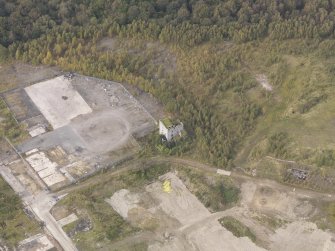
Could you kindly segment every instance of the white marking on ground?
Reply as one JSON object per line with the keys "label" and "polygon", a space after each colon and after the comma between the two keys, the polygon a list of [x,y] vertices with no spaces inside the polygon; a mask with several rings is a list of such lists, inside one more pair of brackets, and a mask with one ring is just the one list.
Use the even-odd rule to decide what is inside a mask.
{"label": "white marking on ground", "polygon": [[231,172],[229,171],[224,170],[220,169],[217,169],[217,174],[221,175],[230,176],[231,174]]}
{"label": "white marking on ground", "polygon": [[25,88],[25,90],[30,97],[41,112],[53,127],[55,129],[69,124],[72,119],[82,114],[92,113],[92,110],[80,95],[72,86],[69,80],[66,79],[62,76],[56,78],[35,84],[31,86]]}
{"label": "white marking on ground", "polygon": [[49,176],[44,178],[43,180],[49,187],[55,184],[65,181],[66,179],[63,174],[57,173],[55,173]]}
{"label": "white marking on ground", "polygon": [[31,130],[29,130],[29,133],[31,137],[35,137],[42,134],[46,132],[45,128],[43,127],[38,127],[36,128],[35,128]]}
{"label": "white marking on ground", "polygon": [[53,162],[51,162],[49,158],[48,159],[44,152],[38,152],[26,158],[26,159],[31,166],[32,166],[34,170],[38,172],[44,169],[49,168],[53,168],[57,167],[57,163]]}
{"label": "white marking on ground", "polygon": [[258,74],[257,76],[256,74],[256,80],[261,84],[264,89],[268,91],[272,91],[273,89],[273,88],[270,84],[266,75],[262,74]]}
{"label": "white marking on ground", "polygon": [[68,216],[62,219],[58,220],[58,222],[62,227],[71,223],[77,220],[78,220],[78,218],[76,214],[73,213]]}
{"label": "white marking on ground", "polygon": [[136,194],[131,193],[127,190],[125,189],[121,189],[113,194],[113,195],[110,199],[106,199],[105,201],[110,204],[115,211],[120,214],[123,218],[127,219],[128,216],[128,212],[132,209],[138,207],[139,200],[139,196]]}
{"label": "white marking on ground", "polygon": [[31,150],[26,152],[25,154],[26,156],[30,155],[39,151],[37,148],[35,148]]}

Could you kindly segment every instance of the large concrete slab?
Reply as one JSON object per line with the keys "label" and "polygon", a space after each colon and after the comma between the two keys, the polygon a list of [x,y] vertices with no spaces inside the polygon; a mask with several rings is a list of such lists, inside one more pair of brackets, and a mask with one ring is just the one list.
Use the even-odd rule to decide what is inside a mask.
{"label": "large concrete slab", "polygon": [[38,173],[38,174],[42,179],[51,175],[55,173],[56,172],[58,171],[54,168],[52,167],[50,167],[45,169],[44,169],[39,172]]}
{"label": "large concrete slab", "polygon": [[28,95],[53,127],[55,129],[66,125],[70,123],[71,119],[72,119],[82,114],[92,113],[92,109],[88,105],[75,89],[74,89],[69,81],[62,76],[56,78],[39,83],[33,85],[25,88]]}
{"label": "large concrete slab", "polygon": [[49,176],[44,178],[43,181],[48,185],[46,186],[50,187],[58,183],[62,182],[66,180],[65,176],[59,173],[55,173]]}
{"label": "large concrete slab", "polygon": [[46,156],[44,152],[38,152],[26,158],[26,159],[30,165],[34,168],[34,170],[38,172],[44,169],[57,167],[57,163],[53,162],[51,162],[49,158]]}

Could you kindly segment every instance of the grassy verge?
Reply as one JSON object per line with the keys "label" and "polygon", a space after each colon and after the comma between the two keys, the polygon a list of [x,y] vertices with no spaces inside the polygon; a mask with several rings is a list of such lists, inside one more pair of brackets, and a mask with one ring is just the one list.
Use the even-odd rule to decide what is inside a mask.
{"label": "grassy verge", "polygon": [[197,197],[210,211],[215,212],[224,210],[234,205],[239,199],[240,190],[233,182],[231,178],[214,175],[208,175],[204,173],[199,171],[195,171],[188,168],[183,167],[178,169],[178,176],[182,179],[189,190],[197,196]]}
{"label": "grassy verge", "polygon": [[0,93],[4,92],[11,89],[15,87],[16,85],[12,83],[1,83],[0,86]]}
{"label": "grassy verge", "polygon": [[239,221],[232,217],[228,216],[227,216],[219,219],[220,224],[228,230],[233,233],[234,236],[239,237],[247,237],[251,239],[254,243],[256,240],[256,236],[252,233],[250,229]]}
{"label": "grassy verge", "polygon": [[14,118],[12,114],[5,103],[1,97],[0,98],[0,137],[4,136],[8,138],[11,142],[16,143],[17,143],[23,140],[27,137],[27,133],[24,129],[23,125],[18,124],[16,120]]}
{"label": "grassy verge", "polygon": [[32,219],[28,218],[23,209],[20,199],[5,181],[0,177],[0,239],[4,241],[10,248],[14,248],[18,243],[29,236],[36,234],[40,231],[38,223]]}
{"label": "grassy verge", "polygon": [[[335,172],[334,168],[325,166],[321,167],[314,166],[310,165],[306,165],[299,161],[288,161],[280,160],[269,157],[265,157],[258,162],[251,164],[248,168],[250,173],[251,169],[257,169],[257,176],[263,178],[269,178],[277,181],[283,183],[304,188],[312,189],[316,191],[327,192],[333,193],[335,190],[334,184],[335,180],[334,181]],[[308,174],[306,179],[299,179],[293,176],[291,169],[297,169],[306,170]]]}
{"label": "grassy verge", "polygon": [[331,230],[333,233],[335,230],[335,202],[325,202],[323,203],[318,203],[318,204],[321,214],[317,216],[314,220],[314,221],[320,229],[325,230]]}
{"label": "grassy verge", "polygon": [[273,230],[275,230],[283,226],[288,223],[287,221],[280,218],[273,217],[271,216],[262,215],[258,215],[253,217],[252,218],[260,223],[260,224],[264,225]]}

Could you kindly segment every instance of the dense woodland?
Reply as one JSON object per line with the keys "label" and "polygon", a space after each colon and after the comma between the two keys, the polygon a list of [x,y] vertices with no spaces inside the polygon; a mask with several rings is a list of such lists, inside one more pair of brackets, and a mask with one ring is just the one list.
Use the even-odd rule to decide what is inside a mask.
{"label": "dense woodland", "polygon": [[166,41],[181,42],[190,45],[213,39],[232,39],[236,41],[248,41],[269,36],[273,39],[302,38],[323,38],[333,36],[335,23],[334,0],[281,0],[277,1],[257,0],[177,0],[173,1],[165,0],[76,0],[0,0],[0,44],[7,46],[14,42],[37,38],[58,26],[73,26],[80,27],[90,25],[115,23],[122,26],[143,20],[151,26],[150,36]]}
{"label": "dense woodland", "polygon": [[[240,144],[255,126],[257,120],[263,113],[263,105],[248,98],[247,92],[257,84],[246,64],[251,42],[256,44],[265,39],[271,41],[282,41],[290,39],[312,39],[317,42],[311,45],[304,44],[303,48],[316,46],[324,40],[334,37],[335,12],[334,8],[335,0],[280,0],[276,1],[258,0],[188,0],[147,0],[97,0],[93,1],[87,0],[0,0],[0,61],[8,57],[36,64],[58,65],[66,70],[71,70],[99,77],[133,84],[157,97],[167,110],[184,121],[189,137],[176,151],[180,153],[194,149],[196,155],[217,165],[230,166]],[[177,59],[175,71],[168,71],[152,60],[154,52],[132,53],[123,48],[117,51],[102,51],[97,49],[98,42],[105,37],[116,38],[122,41],[132,41],[141,45],[145,41],[158,43],[171,50]],[[277,54],[283,48],[274,47],[273,51],[269,50],[269,65],[276,63],[285,68]],[[306,99],[313,100],[302,104],[300,113],[305,113],[320,100],[306,93]],[[217,44],[240,44],[235,49],[219,51]],[[321,45],[328,54],[335,47],[333,42],[327,42]],[[270,149],[278,155],[285,153],[284,146],[279,144],[279,149]],[[280,82],[282,68],[278,68],[274,81]],[[207,47],[208,42],[216,45]]]}

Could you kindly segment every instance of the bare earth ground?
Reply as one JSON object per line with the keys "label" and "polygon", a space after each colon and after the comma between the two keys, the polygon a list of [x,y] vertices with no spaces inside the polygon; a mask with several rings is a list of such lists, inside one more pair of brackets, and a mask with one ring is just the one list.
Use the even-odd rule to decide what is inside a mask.
{"label": "bare earth ground", "polygon": [[[335,250],[334,234],[320,229],[310,220],[318,213],[318,207],[312,199],[295,191],[289,192],[263,184],[250,181],[243,182],[241,186],[242,193],[240,205],[227,210],[215,213],[210,213],[185,186],[179,178],[173,173],[167,173],[157,181],[147,186],[144,193],[137,193],[122,189],[106,200],[122,217],[136,226],[144,229],[147,224],[155,222],[155,227],[150,229],[154,233],[151,238],[143,234],[143,241],[149,242],[149,250],[255,250],[294,251],[298,250],[311,251],[315,250],[326,251]],[[257,236],[256,244],[246,237],[236,237],[229,231],[222,227],[217,220],[224,216],[231,216],[237,219],[249,228]],[[165,180],[171,181],[172,193],[163,192],[162,185]],[[142,237],[136,237],[137,242]]]}
{"label": "bare earth ground", "polygon": [[[125,190],[121,190],[113,195],[107,202],[126,219],[132,221],[135,217],[136,212],[142,214],[142,222],[147,218],[160,218],[164,215],[170,217],[175,220],[179,224],[164,229],[164,221],[156,221],[160,226],[156,238],[152,240],[148,250],[206,250],[210,251],[215,250],[264,250],[255,245],[252,241],[247,238],[238,238],[222,227],[216,218],[210,218],[211,214],[185,186],[181,180],[174,173],[168,173],[160,178],[160,180],[146,187],[146,194],[155,202],[153,206],[147,208],[141,204],[141,199],[143,195],[129,192]],[[172,189],[172,193],[167,193],[162,190],[162,182],[168,179],[171,183]],[[198,221],[203,221],[203,224],[198,225]]]}
{"label": "bare earth ground", "polygon": [[335,249],[334,239],[331,238],[331,234],[318,229],[314,223],[301,221],[297,221],[290,224],[283,228],[278,229],[275,234],[271,238],[274,244],[270,248],[271,250],[276,251],[285,250],[292,251],[296,250],[317,251],[329,251]]}

